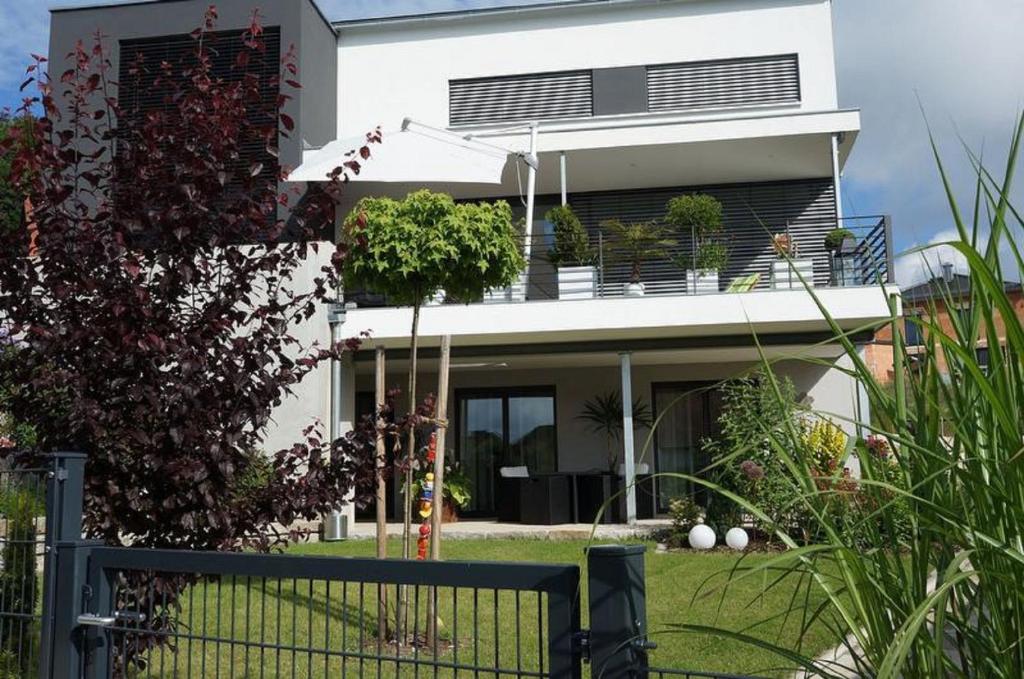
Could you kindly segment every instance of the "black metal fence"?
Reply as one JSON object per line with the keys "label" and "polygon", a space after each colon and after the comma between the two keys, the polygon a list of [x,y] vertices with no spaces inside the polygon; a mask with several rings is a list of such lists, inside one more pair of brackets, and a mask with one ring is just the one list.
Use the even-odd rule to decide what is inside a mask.
{"label": "black metal fence", "polygon": [[[57,455],[52,464],[36,469],[3,470],[3,599],[0,604],[5,659],[0,678],[38,677],[42,679],[175,678],[282,678],[530,678],[581,679],[585,672],[595,679],[728,676],[649,667],[644,572],[643,546],[600,546],[589,549],[587,586],[590,630],[581,627],[582,591],[578,565],[475,562],[417,562],[348,558],[153,550],[112,547],[81,539],[83,456]],[[24,557],[45,568],[44,576],[28,575]],[[10,564],[19,564],[17,588],[7,584]],[[45,531],[41,515],[45,495]]]}
{"label": "black metal fence", "polygon": [[51,542],[47,530],[47,489],[55,477],[55,467],[50,465],[28,466],[13,463],[17,456],[12,455],[0,465],[0,677],[34,676],[48,669],[40,664],[43,633],[44,609],[42,579]]}
{"label": "black metal fence", "polygon": [[[187,553],[101,548],[91,550],[88,564],[94,591],[87,608],[94,617],[80,619],[106,638],[89,662],[98,676],[116,676],[126,667],[152,677],[475,677],[577,677],[575,639],[579,626],[578,590],[580,573],[577,566],[386,561],[248,554]],[[398,615],[405,598],[405,617]]]}

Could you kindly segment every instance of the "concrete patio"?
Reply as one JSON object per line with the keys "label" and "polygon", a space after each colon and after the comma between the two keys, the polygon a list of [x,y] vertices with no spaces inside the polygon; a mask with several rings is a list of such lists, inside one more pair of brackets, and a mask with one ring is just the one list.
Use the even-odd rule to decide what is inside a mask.
{"label": "concrete patio", "polygon": [[[671,526],[669,519],[639,520],[635,525],[608,524],[595,527],[591,524],[566,524],[547,526],[510,523],[500,523],[494,520],[465,520],[444,524],[442,532],[445,539],[521,539],[584,540],[593,537],[597,539],[614,540],[649,537],[653,531]],[[373,539],[376,534],[375,523],[360,521],[351,526],[349,532],[349,539]],[[387,523],[387,533],[389,537],[398,538],[402,535],[402,523]]]}

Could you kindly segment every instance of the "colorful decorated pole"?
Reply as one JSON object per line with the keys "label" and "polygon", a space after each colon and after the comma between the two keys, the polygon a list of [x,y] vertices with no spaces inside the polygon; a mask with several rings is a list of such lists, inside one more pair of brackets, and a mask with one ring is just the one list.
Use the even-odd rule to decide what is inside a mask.
{"label": "colorful decorated pole", "polygon": [[[434,472],[427,472],[421,484],[421,492],[419,508],[419,514],[422,520],[419,530],[417,560],[426,560],[430,544],[431,530],[431,519],[434,509]],[[436,458],[437,442],[437,433],[433,432],[430,437],[427,453],[427,468],[431,469]]]}

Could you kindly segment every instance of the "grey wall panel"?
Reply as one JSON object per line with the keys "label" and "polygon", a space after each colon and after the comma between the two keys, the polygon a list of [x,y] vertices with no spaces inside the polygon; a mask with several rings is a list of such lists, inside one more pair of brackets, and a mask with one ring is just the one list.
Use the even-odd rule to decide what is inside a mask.
{"label": "grey wall panel", "polygon": [[628,67],[595,69],[593,73],[594,115],[609,115],[647,112],[647,69],[643,66],[632,66]]}

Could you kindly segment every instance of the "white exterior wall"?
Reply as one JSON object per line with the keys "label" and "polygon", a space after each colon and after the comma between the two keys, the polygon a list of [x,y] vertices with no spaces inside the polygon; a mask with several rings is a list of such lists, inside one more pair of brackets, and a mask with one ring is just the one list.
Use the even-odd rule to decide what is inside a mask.
{"label": "white exterior wall", "polygon": [[[836,110],[837,101],[830,0],[671,0],[667,2],[520,12],[363,26],[341,26],[338,47],[338,138],[357,136],[381,124],[391,129],[407,116],[431,124],[448,125],[448,80],[453,79],[795,53],[799,54],[802,100],[799,104],[771,107],[772,112],[815,112]],[[750,110],[738,109],[732,115],[750,115]]]}
{"label": "white exterior wall", "polygon": [[[329,362],[323,362],[298,384],[292,387],[294,393],[284,398],[281,404],[274,409],[271,421],[263,437],[263,450],[270,455],[304,440],[302,432],[309,425],[319,422],[325,441],[329,432],[331,397],[331,368]],[[326,305],[320,305],[313,316],[307,322],[290,325],[289,332],[308,353],[308,348],[315,343],[322,348],[330,347],[331,338]],[[291,286],[294,291],[301,294],[311,291],[314,287],[314,278],[322,277],[321,268],[329,263],[333,252],[333,246],[321,243],[316,254],[311,252],[305,263],[295,271]]]}

